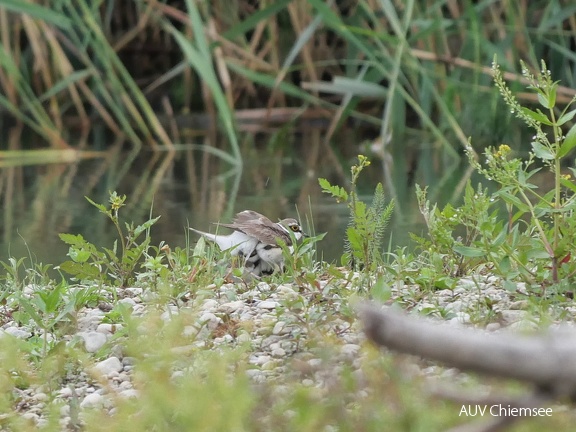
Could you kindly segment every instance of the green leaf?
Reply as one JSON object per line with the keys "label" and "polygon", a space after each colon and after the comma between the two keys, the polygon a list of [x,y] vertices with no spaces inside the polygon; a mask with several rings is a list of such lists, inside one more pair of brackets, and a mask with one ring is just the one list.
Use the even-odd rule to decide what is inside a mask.
{"label": "green leaf", "polygon": [[108,210],[106,206],[101,204],[99,204],[90,199],[89,197],[85,196],[85,199],[91,204],[97,208],[103,213],[108,213]]}
{"label": "green leaf", "polygon": [[203,236],[200,236],[200,237],[195,246],[193,250],[193,256],[196,257],[204,257],[206,253],[205,248],[206,250],[206,241]]}
{"label": "green leaf", "polygon": [[379,278],[375,285],[374,285],[370,291],[371,297],[375,300],[381,303],[388,301],[391,297],[391,288],[385,282],[383,278]]}
{"label": "green leaf", "polygon": [[505,280],[503,283],[503,285],[504,289],[510,292],[515,292],[518,290],[518,286],[516,282],[509,280]]}
{"label": "green leaf", "polygon": [[517,197],[514,195],[504,190],[503,190],[496,192],[494,195],[495,197],[499,196],[503,198],[505,202],[506,202],[515,206],[519,210],[523,212],[527,212],[530,210],[527,204],[526,204]]}
{"label": "green leaf", "polygon": [[276,0],[268,6],[261,5],[251,13],[244,19],[224,32],[222,36],[227,39],[232,40],[236,39],[238,36],[243,35],[257,26],[264,22],[270,17],[276,15],[288,6],[292,0]]}
{"label": "green leaf", "polygon": [[71,28],[71,21],[66,15],[55,12],[53,9],[44,7],[40,5],[20,0],[0,0],[0,7],[13,12],[24,14],[51,24],[63,29],[67,29]]}
{"label": "green leaf", "polygon": [[77,235],[65,233],[60,233],[59,236],[61,240],[67,244],[74,246],[82,246],[86,244],[87,243],[83,237],[83,236],[79,234]]}
{"label": "green leaf", "polygon": [[534,152],[537,157],[543,160],[554,160],[555,156],[549,148],[540,143],[536,141],[532,141],[532,148]]}
{"label": "green leaf", "polygon": [[562,177],[560,179],[561,184],[565,187],[569,189],[573,192],[576,193],[576,185],[571,181]]}
{"label": "green leaf", "polygon": [[539,91],[537,94],[537,97],[540,104],[544,107],[548,109],[554,108],[555,98],[554,96],[554,102],[552,102],[551,98],[543,93]]}
{"label": "green leaf", "polygon": [[323,178],[319,178],[318,180],[321,187],[323,193],[329,193],[339,201],[348,201],[348,195],[344,188],[340,187],[336,185],[331,185],[328,180]]}
{"label": "green leaf", "polygon": [[64,263],[60,264],[59,268],[65,272],[71,275],[76,276],[82,279],[86,278],[91,279],[96,278],[100,276],[100,270],[95,266],[93,266],[87,263],[78,263],[71,261],[65,261]]}
{"label": "green leaf", "polygon": [[571,127],[566,135],[558,153],[558,157],[563,157],[569,153],[576,145],[576,124]]}
{"label": "green leaf", "polygon": [[134,231],[134,238],[136,238],[143,232],[148,229],[159,220],[161,216],[157,217],[149,220],[141,225],[137,226]]}
{"label": "green leaf", "polygon": [[81,263],[87,262],[91,255],[90,251],[86,250],[87,249],[71,247],[69,250],[68,255],[74,262]]}
{"label": "green leaf", "polygon": [[563,114],[558,120],[557,122],[557,126],[561,126],[567,122],[572,120],[576,114],[576,109],[573,110]]}
{"label": "green leaf", "polygon": [[548,117],[541,112],[540,111],[536,112],[530,109],[525,107],[521,107],[522,112],[529,117],[539,123],[542,123],[548,125],[552,125],[552,123],[548,118]]}
{"label": "green leaf", "polygon": [[453,290],[455,287],[457,282],[455,279],[445,276],[441,277],[440,277],[434,281],[434,288],[441,290],[446,289],[448,289]]}
{"label": "green leaf", "polygon": [[551,109],[555,107],[556,101],[557,91],[558,85],[558,81],[555,81],[551,86],[549,90],[548,99],[548,106],[547,108]]}
{"label": "green leaf", "polygon": [[[346,231],[348,240],[352,249],[353,250],[362,254],[363,248],[363,241],[362,237],[358,232],[357,230],[351,227],[349,227]],[[356,257],[365,258],[357,255],[358,254],[354,254]]]}
{"label": "green leaf", "polygon": [[455,252],[467,257],[481,257],[485,256],[485,252],[482,250],[477,248],[461,245],[454,245],[453,249]]}

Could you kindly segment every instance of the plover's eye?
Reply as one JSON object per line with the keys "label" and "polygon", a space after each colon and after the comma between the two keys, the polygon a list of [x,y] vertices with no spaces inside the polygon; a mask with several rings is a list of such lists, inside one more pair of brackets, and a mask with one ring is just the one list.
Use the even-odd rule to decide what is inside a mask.
{"label": "plover's eye", "polygon": [[290,225],[290,229],[295,232],[299,232],[300,231],[300,227],[297,225]]}

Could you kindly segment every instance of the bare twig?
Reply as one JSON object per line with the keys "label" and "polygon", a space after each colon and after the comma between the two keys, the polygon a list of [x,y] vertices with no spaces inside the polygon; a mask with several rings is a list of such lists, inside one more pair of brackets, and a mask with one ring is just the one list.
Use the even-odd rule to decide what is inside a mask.
{"label": "bare twig", "polygon": [[421,356],[442,362],[450,366],[464,370],[484,373],[497,376],[515,379],[536,385],[538,389],[554,397],[567,396],[573,398],[576,394],[576,363],[570,360],[576,358],[576,330],[567,328],[551,331],[540,335],[526,336],[512,333],[502,334],[491,334],[478,330],[467,328],[457,328],[446,323],[438,323],[428,319],[412,317],[391,308],[383,309],[374,305],[365,304],[359,307],[359,312],[369,338],[376,343],[402,352]]}

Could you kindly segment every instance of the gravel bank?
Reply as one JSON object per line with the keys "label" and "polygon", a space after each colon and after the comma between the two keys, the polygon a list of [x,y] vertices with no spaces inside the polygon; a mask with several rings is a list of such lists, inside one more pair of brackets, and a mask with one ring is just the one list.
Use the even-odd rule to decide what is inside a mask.
{"label": "gravel bank", "polygon": [[[349,303],[351,293],[340,287],[323,282],[313,289],[300,290],[295,284],[270,285],[265,281],[250,289],[243,285],[225,284],[219,288],[207,287],[215,293],[208,298],[189,298],[177,305],[171,304],[159,310],[157,295],[138,288],[123,289],[121,302],[133,317],[147,317],[149,313],[156,313],[165,324],[177,318],[185,318],[186,325],[182,326],[183,344],[173,347],[174,352],[186,355],[193,352],[241,347],[246,350],[245,373],[255,385],[273,383],[277,391],[281,391],[285,382],[297,380],[304,385],[324,389],[329,388],[329,380],[343,367],[352,368],[358,379],[362,378],[362,361],[366,353],[365,338]],[[138,398],[138,387],[133,378],[134,370],[138,365],[138,360],[126,354],[122,324],[111,324],[105,319],[110,307],[105,303],[94,309],[84,308],[79,313],[73,331],[63,337],[66,343],[80,345],[86,351],[89,361],[84,370],[72,370],[56,387],[38,386],[15,390],[18,403],[14,410],[40,427],[47,422],[49,407],[58,406],[61,428],[67,428],[79,423],[85,410],[101,410],[113,416],[117,398]],[[522,330],[538,328],[539,318],[530,311],[529,301],[522,297],[523,285],[514,294],[503,289],[498,278],[480,276],[476,278],[462,278],[455,289],[426,292],[415,286],[406,285],[392,289],[388,303],[395,303],[406,309],[437,317],[457,325],[475,325],[491,332],[508,327]],[[25,340],[42,332],[32,326],[22,327],[8,321],[1,329],[0,337],[13,337]],[[424,362],[415,362],[418,374],[453,376],[456,372],[438,368]],[[549,316],[576,317],[576,309],[570,302]],[[171,379],[176,379],[186,372],[186,367],[174,369]]]}

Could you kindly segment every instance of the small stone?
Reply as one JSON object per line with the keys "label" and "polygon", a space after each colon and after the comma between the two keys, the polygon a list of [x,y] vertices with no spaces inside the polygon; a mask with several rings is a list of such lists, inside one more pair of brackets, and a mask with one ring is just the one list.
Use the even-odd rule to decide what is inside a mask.
{"label": "small stone", "polygon": [[36,422],[38,421],[39,417],[36,413],[30,412],[26,412],[22,414],[21,417],[27,420],[30,420]]}
{"label": "small stone", "polygon": [[45,393],[40,392],[33,395],[32,398],[33,399],[37,401],[45,401],[49,398],[48,397]]}
{"label": "small stone", "polygon": [[175,316],[179,314],[179,309],[174,305],[168,305],[168,310],[167,310],[160,315],[161,319],[166,322],[171,320],[173,316]]}
{"label": "small stone", "polygon": [[273,359],[270,356],[266,355],[259,355],[252,357],[250,363],[258,365],[261,365]]}
{"label": "small stone", "polygon": [[122,364],[126,366],[127,365],[133,365],[136,363],[136,359],[135,357],[131,357],[127,356],[122,358]]}
{"label": "small stone", "polygon": [[307,360],[308,365],[312,368],[315,369],[320,368],[323,362],[322,360],[317,358],[315,358]]}
{"label": "small stone", "polygon": [[116,357],[111,357],[98,363],[94,366],[94,370],[105,376],[109,376],[109,374],[121,372],[123,368],[121,361]]}
{"label": "small stone", "polygon": [[137,390],[133,389],[127,389],[122,391],[118,394],[122,397],[126,399],[137,399],[139,395]]}
{"label": "small stone", "polygon": [[178,371],[174,371],[171,375],[171,379],[173,380],[176,380],[184,377],[184,372],[181,370],[176,370]]}
{"label": "small stone", "polygon": [[128,298],[124,298],[118,301],[118,303],[121,303],[128,306],[133,307],[137,304],[136,303],[134,299],[127,297]]}
{"label": "small stone", "polygon": [[341,352],[344,354],[348,356],[356,356],[360,350],[360,346],[355,344],[346,344],[341,347]]}
{"label": "small stone", "polygon": [[470,290],[479,288],[478,287],[478,283],[471,279],[463,278],[458,281],[458,282],[457,286],[466,290]]}
{"label": "small stone", "polygon": [[80,404],[81,409],[82,408],[94,408],[103,407],[105,402],[104,398],[101,394],[97,393],[91,393],[84,397],[84,398]]}
{"label": "small stone", "polygon": [[501,328],[501,324],[496,322],[492,323],[487,324],[486,329],[486,330],[490,332],[495,331]]}
{"label": "small stone", "polygon": [[286,327],[286,322],[282,321],[278,321],[274,326],[273,331],[272,329],[272,334],[276,335],[280,335],[284,334],[289,333],[289,330],[285,329]]}
{"label": "small stone", "polygon": [[73,390],[69,387],[63,387],[58,391],[58,395],[63,398],[67,398],[72,396],[73,392]]}
{"label": "small stone", "polygon": [[275,361],[271,360],[272,361],[268,361],[263,364],[262,363],[261,369],[267,371],[268,371],[272,370],[276,368],[277,364]]}
{"label": "small stone", "polygon": [[285,285],[279,285],[275,291],[281,298],[284,298],[290,300],[294,300],[298,298],[299,297],[299,293],[289,286]]}
{"label": "small stone", "polygon": [[96,332],[101,333],[106,335],[115,333],[117,326],[118,325],[106,323],[102,323],[100,324],[99,324],[96,330]]}
{"label": "small stone", "polygon": [[198,329],[196,326],[188,325],[189,326],[184,326],[182,333],[183,336],[186,337],[192,337],[196,336],[199,332],[198,333]]}
{"label": "small stone", "polygon": [[214,330],[215,329],[222,323],[222,319],[218,317],[214,314],[210,312],[206,312],[199,318],[199,322],[204,325],[210,330]]}
{"label": "small stone", "polygon": [[10,335],[19,339],[27,339],[32,336],[31,332],[26,331],[18,327],[12,326],[5,329],[4,332]]}
{"label": "small stone", "polygon": [[524,310],[528,308],[529,304],[527,300],[520,300],[518,301],[513,302],[509,305],[509,309],[512,310]]}
{"label": "small stone", "polygon": [[456,300],[452,302],[447,304],[445,307],[445,311],[459,312],[463,310],[464,306],[463,302],[460,300]]}
{"label": "small stone", "polygon": [[272,356],[277,358],[281,358],[286,356],[286,352],[284,349],[280,348],[276,348],[271,351]]}
{"label": "small stone", "polygon": [[132,287],[128,288],[125,288],[124,291],[126,294],[131,296],[132,297],[136,297],[141,295],[143,291],[143,289],[141,288],[137,288]]}
{"label": "small stone", "polygon": [[274,309],[279,306],[279,303],[275,301],[265,300],[260,302],[259,302],[257,306],[261,309]]}
{"label": "small stone", "polygon": [[218,307],[218,303],[216,300],[212,299],[209,299],[205,300],[201,307],[201,309],[205,311],[208,310],[212,310],[217,308]]}
{"label": "small stone", "polygon": [[251,336],[247,332],[243,332],[238,335],[236,339],[238,343],[244,343],[251,342]]}
{"label": "small stone", "polygon": [[258,291],[263,292],[267,292],[271,290],[271,288],[269,284],[265,282],[259,282],[257,286]]}
{"label": "small stone", "polygon": [[512,324],[512,323],[524,320],[528,315],[528,312],[523,310],[502,310],[500,313],[503,322],[507,325]]}
{"label": "small stone", "polygon": [[123,390],[124,390],[133,388],[133,384],[130,381],[126,380],[121,382],[120,381],[119,388]]}
{"label": "small stone", "polygon": [[106,343],[107,339],[106,335],[102,333],[97,332],[94,331],[82,332],[78,334],[83,338],[85,344],[86,352],[93,353],[97,351]]}
{"label": "small stone", "polygon": [[221,304],[218,308],[218,310],[223,311],[221,312],[231,313],[241,309],[245,307],[245,303],[240,300],[236,300],[238,301],[233,301]]}
{"label": "small stone", "polygon": [[456,324],[466,324],[470,323],[471,319],[470,315],[468,313],[462,312],[457,312],[454,317],[450,320],[451,323]]}
{"label": "small stone", "polygon": [[532,321],[526,320],[522,320],[520,321],[514,322],[509,325],[509,329],[521,332],[528,332],[539,329],[538,324]]}

